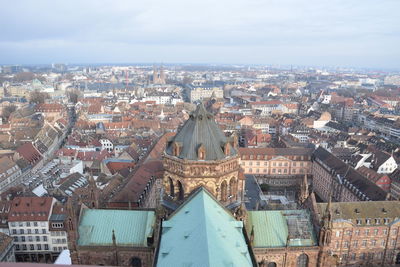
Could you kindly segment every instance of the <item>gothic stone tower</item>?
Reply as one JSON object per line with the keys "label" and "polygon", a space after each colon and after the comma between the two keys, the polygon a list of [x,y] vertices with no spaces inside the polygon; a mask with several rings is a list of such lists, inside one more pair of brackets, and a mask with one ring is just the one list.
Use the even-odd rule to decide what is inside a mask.
{"label": "gothic stone tower", "polygon": [[207,188],[215,197],[225,205],[235,202],[240,202],[242,199],[244,184],[244,177],[240,170],[238,151],[235,140],[229,140],[219,128],[214,119],[213,115],[207,112],[201,103],[197,108],[190,116],[181,129],[167,144],[163,161],[165,170],[163,179],[164,195],[165,198],[173,201],[181,201],[193,191],[200,186]]}

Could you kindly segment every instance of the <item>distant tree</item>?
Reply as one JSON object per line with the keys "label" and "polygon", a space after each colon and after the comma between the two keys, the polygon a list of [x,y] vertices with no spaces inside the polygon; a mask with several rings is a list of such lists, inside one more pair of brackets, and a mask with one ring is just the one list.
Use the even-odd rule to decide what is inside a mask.
{"label": "distant tree", "polygon": [[31,91],[29,98],[29,102],[31,103],[40,104],[44,103],[46,99],[49,99],[50,97],[48,93],[40,92],[36,90],[32,92]]}
{"label": "distant tree", "polygon": [[67,94],[69,101],[73,103],[77,103],[78,102],[78,98],[79,96],[78,92],[74,90],[75,91],[68,91]]}
{"label": "distant tree", "polygon": [[35,74],[31,72],[22,72],[15,74],[14,78],[14,82],[21,82],[30,81],[34,79],[35,78]]}
{"label": "distant tree", "polygon": [[17,107],[14,105],[10,105],[5,107],[4,107],[2,111],[2,116],[3,120],[8,122],[10,117],[12,113],[16,111]]}
{"label": "distant tree", "polygon": [[194,80],[190,77],[186,75],[185,75],[183,79],[183,83],[186,84],[191,84],[193,81]]}

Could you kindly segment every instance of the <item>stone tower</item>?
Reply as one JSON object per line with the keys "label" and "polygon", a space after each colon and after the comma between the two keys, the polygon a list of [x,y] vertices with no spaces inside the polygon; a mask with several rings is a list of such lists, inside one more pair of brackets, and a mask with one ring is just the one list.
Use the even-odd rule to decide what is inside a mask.
{"label": "stone tower", "polygon": [[163,161],[165,171],[163,179],[164,197],[166,200],[181,201],[197,188],[201,186],[206,188],[220,201],[226,205],[235,202],[241,202],[243,193],[244,183],[244,176],[240,169],[238,152],[236,142],[227,138],[219,128],[214,119],[213,115],[207,112],[202,104],[199,104],[196,109],[190,116],[181,129],[167,144]]}

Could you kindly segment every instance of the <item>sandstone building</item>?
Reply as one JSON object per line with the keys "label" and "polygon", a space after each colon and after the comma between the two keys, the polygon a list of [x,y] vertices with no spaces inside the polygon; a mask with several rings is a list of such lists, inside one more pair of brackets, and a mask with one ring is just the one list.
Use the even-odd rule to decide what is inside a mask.
{"label": "sandstone building", "polygon": [[241,172],[239,162],[239,158],[236,140],[231,140],[227,138],[219,128],[214,119],[213,115],[207,112],[201,103],[178,132],[168,143],[164,156],[164,178],[163,182],[164,186],[165,201],[181,201],[197,188],[201,186],[205,187],[210,192],[220,201],[225,204],[242,201],[244,185],[244,177]]}

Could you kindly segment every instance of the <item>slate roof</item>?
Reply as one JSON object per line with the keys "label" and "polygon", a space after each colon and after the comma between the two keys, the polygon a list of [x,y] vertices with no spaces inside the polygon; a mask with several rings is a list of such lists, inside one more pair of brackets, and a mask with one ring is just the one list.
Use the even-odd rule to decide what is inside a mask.
{"label": "slate roof", "polygon": [[[358,202],[331,202],[332,218],[334,220],[349,220],[356,224],[356,219],[370,219],[371,228],[375,224],[377,224],[374,219],[380,219],[379,226],[384,224],[383,218],[392,219],[387,222],[392,223],[393,221],[397,221],[400,216],[400,202],[396,201],[370,201],[366,202],[360,201]],[[317,203],[317,211],[320,216],[323,215],[326,208],[327,203]],[[367,224],[366,220],[361,220],[360,224],[365,226]]]}
{"label": "slate roof", "polygon": [[327,166],[332,169],[341,176],[343,180],[345,179],[356,188],[366,195],[370,200],[376,201],[381,200],[385,200],[387,193],[381,188],[371,181],[369,180],[360,173],[336,157],[328,151],[321,147],[318,147],[314,153],[315,158],[317,158],[321,161]]}
{"label": "slate roof", "polygon": [[[181,147],[179,158],[191,160],[198,160],[197,150],[202,144],[204,147],[206,152],[206,156],[205,160],[220,160],[227,157],[223,150],[224,144],[228,142],[228,140],[218,126],[214,119],[213,115],[205,110],[204,104],[199,104],[196,109],[185,123],[182,128],[168,144],[166,151],[166,154],[173,155],[173,142],[177,142]],[[231,146],[230,152],[230,156],[236,155],[237,151]]]}
{"label": "slate roof", "polygon": [[78,246],[112,246],[112,231],[114,230],[117,246],[142,247],[147,247],[147,237],[152,237],[155,225],[155,215],[154,211],[136,210],[116,210],[88,209],[84,209],[80,221],[78,229],[79,235]]}
{"label": "slate roof", "polygon": [[253,266],[252,258],[249,251],[242,231],[243,225],[243,221],[238,221],[204,188],[200,188],[177,210],[176,210],[168,220],[163,221],[162,228],[161,241],[159,247],[156,266],[217,266],[236,266],[240,267]]}

